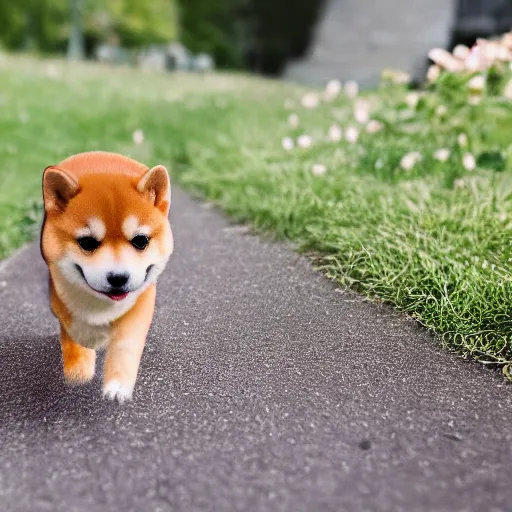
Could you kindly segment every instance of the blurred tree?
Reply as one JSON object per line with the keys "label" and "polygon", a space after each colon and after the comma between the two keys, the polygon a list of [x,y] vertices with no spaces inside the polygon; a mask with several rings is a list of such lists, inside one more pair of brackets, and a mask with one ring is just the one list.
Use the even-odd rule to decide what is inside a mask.
{"label": "blurred tree", "polygon": [[[14,49],[24,49],[33,48],[45,52],[65,51],[70,35],[75,34],[71,39],[75,46],[80,44],[76,38],[80,38],[79,24],[83,22],[83,32],[88,52],[99,42],[117,36],[121,45],[131,48],[153,43],[167,42],[176,39],[178,30],[175,0],[19,0],[15,2],[8,0],[0,0],[0,40],[6,47]],[[72,23],[72,13],[83,15],[77,17],[78,25]],[[78,27],[78,32],[73,32],[73,26]],[[74,6],[78,7],[78,11],[72,11]]]}
{"label": "blurred tree", "polygon": [[83,0],[70,0],[71,22],[70,34],[68,41],[68,59],[75,60],[83,59],[85,54],[83,28]]}
{"label": "blurred tree", "polygon": [[151,43],[162,43],[175,40],[178,34],[177,13],[174,0],[89,0],[90,4],[86,27],[86,33],[101,40],[114,34],[119,38],[121,45],[130,48],[137,47]]}
{"label": "blurred tree", "polygon": [[325,0],[15,0],[0,0],[0,41],[10,49],[37,49],[44,52],[65,52],[70,36],[75,49],[79,47],[80,30],[73,30],[71,6],[81,4],[82,17],[75,18],[83,24],[84,45],[87,55],[91,54],[98,43],[104,41],[116,41],[124,47],[133,48],[153,43],[162,43],[179,38],[193,53],[204,52],[211,54],[219,67],[248,67],[252,70],[276,75],[282,70],[288,59],[301,56],[309,46],[315,25]]}
{"label": "blurred tree", "polygon": [[21,0],[14,2],[7,0],[0,0],[0,41],[9,48],[22,49],[37,49],[42,48],[52,50],[55,42],[63,37],[63,24],[67,21],[66,14],[68,7],[68,0]]}
{"label": "blurred tree", "polygon": [[288,59],[303,56],[311,41],[314,27],[324,4],[325,0],[180,0],[180,38],[185,45],[194,52],[204,51],[213,55],[220,67],[231,67],[244,65],[255,71],[272,74],[277,74],[282,70]]}
{"label": "blurred tree", "polygon": [[241,46],[241,33],[242,29],[240,12],[241,0],[181,0],[179,8],[180,40],[188,49],[195,53],[202,52],[210,53],[214,58],[218,67],[240,67],[243,62],[243,50]]}
{"label": "blurred tree", "polygon": [[324,6],[326,0],[246,0],[245,16],[251,28],[252,36],[252,41],[247,51],[246,57],[250,68],[256,71],[271,74],[280,74],[289,59],[303,56],[310,45],[316,24]]}

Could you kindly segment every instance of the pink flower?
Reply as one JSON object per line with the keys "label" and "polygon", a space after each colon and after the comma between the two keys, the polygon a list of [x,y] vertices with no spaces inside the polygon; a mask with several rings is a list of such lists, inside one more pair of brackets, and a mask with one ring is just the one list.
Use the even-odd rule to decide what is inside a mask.
{"label": "pink flower", "polygon": [[369,102],[363,99],[356,100],[354,111],[354,117],[357,122],[361,124],[366,124],[369,120],[370,107]]}
{"label": "pink flower", "polygon": [[330,141],[335,142],[339,142],[342,138],[343,134],[342,130],[339,125],[335,124],[333,124],[329,129],[328,133],[328,137]]}
{"label": "pink flower", "polygon": [[340,81],[338,80],[331,80],[327,83],[323,96],[326,101],[331,101],[335,99],[340,93],[342,89],[342,85]]}
{"label": "pink flower", "polygon": [[436,114],[440,117],[442,117],[446,115],[448,111],[447,107],[444,105],[439,105],[436,109]]}
{"label": "pink flower", "polygon": [[429,57],[434,63],[450,72],[458,72],[463,70],[464,66],[463,62],[456,58],[449,52],[441,48],[433,48],[428,54]]}
{"label": "pink flower", "polygon": [[351,99],[355,99],[358,96],[359,92],[359,87],[357,82],[353,80],[350,80],[346,82],[344,87],[344,91],[347,97]]}
{"label": "pink flower", "polygon": [[512,101],[512,80],[510,80],[505,87],[503,93],[503,95],[507,100]]}
{"label": "pink flower", "polygon": [[476,162],[475,158],[473,154],[468,152],[464,154],[463,159],[463,165],[465,169],[469,171],[473,171],[476,167]]}
{"label": "pink flower", "polygon": [[400,165],[404,170],[409,171],[416,165],[416,163],[422,159],[422,155],[418,152],[410,152],[403,156],[400,162]]}
{"label": "pink flower", "polygon": [[460,133],[458,136],[457,141],[458,139],[458,144],[462,147],[466,147],[468,144],[468,138],[466,134],[464,133]]}
{"label": "pink flower", "polygon": [[443,148],[437,150],[434,154],[434,158],[439,161],[446,162],[449,158],[451,153],[449,149]]}
{"label": "pink flower", "polygon": [[464,63],[467,71],[472,72],[481,71],[485,69],[486,65],[483,58],[482,53],[478,45],[472,47],[469,55],[466,58]]}
{"label": "pink flower", "polygon": [[345,139],[350,143],[356,143],[359,137],[359,133],[358,129],[352,126],[349,126],[345,131]]}
{"label": "pink flower", "polygon": [[454,47],[453,52],[452,52],[455,57],[459,59],[466,59],[470,54],[470,48],[465,45],[461,44],[458,45]]}
{"label": "pink flower", "polygon": [[481,103],[482,99],[482,98],[480,95],[476,94],[470,94],[470,95],[468,99],[468,103],[471,105],[477,105]]}
{"label": "pink flower", "polygon": [[485,86],[485,78],[482,74],[478,74],[473,77],[469,80],[468,85],[469,90],[473,93],[480,93],[484,90]]}
{"label": "pink flower", "polygon": [[317,94],[313,92],[309,92],[305,94],[304,94],[301,100],[302,105],[304,108],[313,109],[318,107],[319,103],[319,98]]}
{"label": "pink flower", "polygon": [[61,78],[62,75],[60,70],[55,64],[50,62],[45,67],[45,73],[47,77],[55,80]]}
{"label": "pink flower", "polygon": [[286,137],[282,139],[282,147],[287,151],[289,151],[293,149],[294,147],[294,142],[292,138],[290,137]]}
{"label": "pink flower", "polygon": [[295,112],[288,117],[288,124],[289,124],[291,128],[295,129],[298,128],[300,124],[300,119],[299,117]]}
{"label": "pink flower", "polygon": [[319,176],[325,174],[326,170],[327,172],[327,167],[323,164],[317,163],[313,165],[311,171],[314,176]]}
{"label": "pink flower", "polygon": [[302,148],[305,149],[309,148],[312,144],[312,137],[308,135],[302,135],[298,137],[297,141],[297,145]]}
{"label": "pink flower", "polygon": [[134,144],[139,145],[143,143],[144,141],[144,134],[142,130],[140,129],[138,129],[133,132],[132,137]]}
{"label": "pink flower", "polygon": [[428,70],[427,73],[427,78],[428,82],[436,82],[439,77],[441,73],[441,68],[437,65],[431,65]]}
{"label": "pink flower", "polygon": [[405,98],[405,100],[408,106],[413,110],[415,110],[420,99],[420,94],[416,92],[412,92],[408,94],[407,94]]}
{"label": "pink flower", "polygon": [[366,129],[368,133],[373,134],[378,132],[382,130],[384,126],[380,121],[374,120],[370,120],[367,125]]}

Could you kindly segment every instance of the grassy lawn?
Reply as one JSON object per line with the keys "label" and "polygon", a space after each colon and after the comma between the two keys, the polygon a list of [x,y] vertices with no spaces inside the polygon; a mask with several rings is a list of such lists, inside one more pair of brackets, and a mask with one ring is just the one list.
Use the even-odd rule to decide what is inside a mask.
{"label": "grassy lawn", "polygon": [[[360,104],[344,96],[308,109],[300,104],[305,91],[282,83],[231,75],[217,75],[202,77],[152,74],[129,70],[1,57],[0,66],[0,258],[25,241],[39,217],[40,178],[44,167],[79,151],[99,149],[121,152],[151,164],[162,162],[173,166],[173,180],[216,203],[238,220],[251,222],[256,229],[294,240],[329,277],[403,309],[441,336],[449,346],[489,362],[501,363],[507,374],[512,354],[511,288],[512,182],[509,138],[512,109],[507,101],[493,96],[475,107],[450,96],[454,83],[419,99],[409,96],[401,86],[384,86]],[[354,109],[369,110],[378,133],[368,133],[354,118]],[[333,124],[339,125],[351,139],[358,132],[357,142],[329,140],[328,131]],[[308,148],[296,147],[299,135],[310,135],[312,143]],[[444,162],[433,156],[441,148],[449,149],[450,155]],[[145,141],[135,145],[131,134],[142,129]],[[291,136],[295,147],[287,151],[281,142]],[[293,114],[300,116],[299,126],[291,126],[288,117]],[[471,158],[466,153],[476,156],[477,168],[470,170]],[[337,139],[337,128],[331,128],[331,139]],[[306,96],[306,103],[316,103],[315,97]]]}

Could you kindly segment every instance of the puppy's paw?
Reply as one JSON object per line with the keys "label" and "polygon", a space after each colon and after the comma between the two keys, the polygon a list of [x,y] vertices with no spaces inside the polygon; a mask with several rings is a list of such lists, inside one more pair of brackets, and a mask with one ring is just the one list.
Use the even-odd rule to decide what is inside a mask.
{"label": "puppy's paw", "polygon": [[116,400],[121,404],[132,399],[133,391],[133,385],[129,385],[121,382],[117,380],[112,380],[105,383],[103,387],[103,397],[113,401]]}
{"label": "puppy's paw", "polygon": [[80,355],[80,357],[68,358],[64,360],[64,378],[68,384],[73,385],[85,384],[93,379],[95,372],[95,352],[92,350],[85,351],[85,349]]}

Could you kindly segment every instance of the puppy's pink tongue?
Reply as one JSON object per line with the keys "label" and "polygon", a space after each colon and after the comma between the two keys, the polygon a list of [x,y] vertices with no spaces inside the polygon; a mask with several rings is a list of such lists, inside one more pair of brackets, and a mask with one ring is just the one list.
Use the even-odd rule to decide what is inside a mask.
{"label": "puppy's pink tongue", "polygon": [[106,294],[109,298],[115,301],[119,301],[124,299],[128,294],[129,293],[126,293],[122,294]]}

